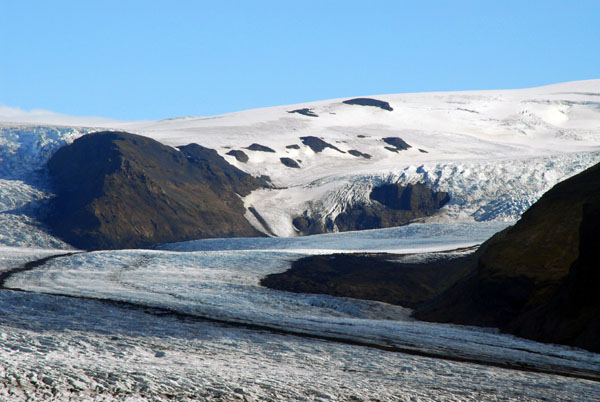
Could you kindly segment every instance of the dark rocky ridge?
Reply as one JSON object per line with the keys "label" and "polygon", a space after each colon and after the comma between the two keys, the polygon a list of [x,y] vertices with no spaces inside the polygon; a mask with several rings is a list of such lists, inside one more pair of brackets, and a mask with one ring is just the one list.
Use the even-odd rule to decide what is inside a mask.
{"label": "dark rocky ridge", "polygon": [[390,147],[384,147],[387,149],[393,152],[397,152],[411,148],[412,146],[406,143],[405,141],[398,137],[386,137],[381,139],[388,144],[392,146]]}
{"label": "dark rocky ridge", "polygon": [[195,144],[179,147],[179,151],[149,138],[122,132],[99,132],[81,137],[68,146],[59,149],[47,164],[56,196],[52,203],[51,213],[44,219],[54,234],[76,247],[86,249],[111,249],[145,247],[153,244],[212,237],[261,236],[244,218],[245,209],[240,197],[266,184],[265,178],[257,179],[232,166],[213,150]]}
{"label": "dark rocky ridge", "polygon": [[244,152],[240,150],[231,150],[227,152],[226,155],[234,156],[238,161],[244,163],[248,162],[249,158],[247,154]]}
{"label": "dark rocky ridge", "polygon": [[374,187],[370,194],[370,198],[389,208],[396,210],[413,211],[421,211],[429,214],[442,207],[450,200],[448,192],[436,192],[432,190],[423,183],[419,183],[403,185],[396,183],[389,183]]}
{"label": "dark rocky ridge", "polygon": [[298,109],[290,111],[287,112],[290,113],[296,113],[310,117],[317,117],[319,116],[315,113],[313,111],[311,108],[301,108],[303,109]]}
{"label": "dark rocky ridge", "polygon": [[297,113],[305,116],[312,117],[319,117],[319,115],[314,112],[312,112],[314,111],[310,108],[305,107],[307,108],[293,110],[289,110],[288,113]]}
{"label": "dark rocky ridge", "polygon": [[450,200],[449,194],[445,192],[435,192],[422,183],[404,185],[397,184],[385,184],[374,187],[370,195],[370,199],[378,202],[368,205],[359,204],[349,207],[335,218],[335,224],[340,231],[375,229],[405,225],[417,219],[433,215]]}
{"label": "dark rocky ridge", "polygon": [[293,168],[300,168],[300,166],[296,160],[286,157],[281,157],[280,160],[282,164],[288,167]]}
{"label": "dark rocky ridge", "polygon": [[300,137],[303,144],[309,147],[316,153],[320,153],[326,148],[330,148],[335,150],[341,153],[345,153],[345,152],[330,144],[317,137],[311,136],[307,136],[305,137]]}
{"label": "dark rocky ridge", "polygon": [[481,246],[470,276],[452,287],[437,300],[416,313],[416,318],[433,321],[495,327],[507,332],[539,341],[567,344],[600,352],[600,259],[600,164],[555,186],[530,208],[514,226],[497,234]]}
{"label": "dark rocky ridge", "polygon": [[352,105],[368,106],[377,107],[389,111],[393,111],[393,109],[388,102],[383,101],[371,98],[356,98],[352,99],[346,100],[341,103]]}
{"label": "dark rocky ridge", "polygon": [[362,230],[392,227],[403,225],[420,218],[433,215],[451,199],[447,192],[435,192],[422,183],[404,185],[397,184],[385,184],[374,187],[369,196],[374,202],[370,204],[357,204],[349,206],[332,221],[324,222],[316,217],[310,217],[307,212],[302,216],[294,218],[292,223],[298,232],[302,234],[313,234],[331,232],[336,226],[339,231]]}
{"label": "dark rocky ridge", "polygon": [[362,157],[366,159],[371,159],[372,156],[370,154],[364,153],[360,151],[356,150],[349,150],[348,153],[356,157]]}
{"label": "dark rocky ridge", "polygon": [[267,152],[271,153],[275,153],[276,151],[269,147],[261,145],[261,144],[254,143],[249,146],[246,149],[253,151]]}

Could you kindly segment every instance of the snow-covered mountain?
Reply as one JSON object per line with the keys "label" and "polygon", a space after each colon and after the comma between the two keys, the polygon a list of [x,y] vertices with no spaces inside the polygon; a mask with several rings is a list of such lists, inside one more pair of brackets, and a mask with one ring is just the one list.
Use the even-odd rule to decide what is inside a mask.
{"label": "snow-covered mountain", "polygon": [[[247,208],[252,207],[257,214],[247,213],[246,217],[257,229],[280,236],[295,236],[292,218],[303,215],[332,223],[338,214],[356,203],[370,204],[369,193],[378,184],[424,182],[435,190],[449,192],[451,200],[436,219],[513,221],[548,189],[559,181],[576,173],[600,160],[600,80],[589,80],[529,89],[386,95],[370,96],[372,106],[348,103],[346,98],[245,111],[212,117],[188,117],[146,122],[119,122],[94,118],[75,118],[47,113],[3,110],[0,120],[0,172],[3,179],[22,180],[32,171],[41,167],[56,149],[82,135],[100,129],[122,130],[150,137],[168,145],[175,146],[197,143],[215,149],[233,165],[253,175],[269,175],[275,188],[258,190],[243,199]],[[21,203],[22,194],[4,190],[5,211]],[[411,147],[402,151],[389,145],[398,137]],[[310,142],[315,138],[321,139],[321,150]],[[30,192],[45,190],[42,185],[36,185]],[[258,213],[265,220],[269,230],[256,217]],[[30,201],[43,196],[30,194]],[[44,115],[50,123],[42,125]]]}

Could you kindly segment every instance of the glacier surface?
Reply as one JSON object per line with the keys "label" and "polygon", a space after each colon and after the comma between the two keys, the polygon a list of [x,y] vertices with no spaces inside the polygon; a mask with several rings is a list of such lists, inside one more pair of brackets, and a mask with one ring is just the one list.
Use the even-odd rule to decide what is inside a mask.
{"label": "glacier surface", "polygon": [[[376,251],[406,254],[405,258],[428,258],[423,253],[461,254],[513,222],[551,186],[600,161],[600,79],[523,90],[385,95],[373,97],[391,103],[394,111],[344,104],[342,99],[254,110],[203,118],[182,118],[151,122],[121,122],[37,113],[0,114],[0,182],[0,274],[41,258],[58,256],[42,265],[11,275],[0,295],[0,400],[132,400],[397,400],[404,401],[523,400],[594,401],[600,398],[600,356],[583,350],[528,341],[487,329],[425,323],[410,319],[410,309],[374,302],[320,295],[294,294],[259,287],[260,277],[287,269],[293,259],[312,254]],[[161,245],[152,250],[124,250],[58,255],[78,251],[48,234],[35,218],[52,196],[43,166],[56,150],[81,136],[100,129],[123,130],[146,135],[173,147],[194,142],[215,149],[232,164],[254,175],[269,174],[275,187],[255,191],[244,199],[246,206],[253,206],[280,238],[212,239]],[[370,202],[368,195],[375,184],[424,182],[451,195],[451,201],[436,217],[398,228],[297,237],[290,218],[305,212],[330,220],[353,203]],[[242,149],[256,142],[276,150],[274,154],[247,150],[247,164],[225,154],[232,149]],[[316,136],[336,147],[318,153],[302,145],[302,136]],[[385,137],[400,137],[413,148],[394,153],[385,148]],[[281,156],[299,160],[300,169],[289,169],[280,162]],[[304,107],[313,109],[318,118],[286,112]],[[350,149],[371,155],[371,160],[351,155]],[[260,230],[264,227],[250,214],[247,218]]]}

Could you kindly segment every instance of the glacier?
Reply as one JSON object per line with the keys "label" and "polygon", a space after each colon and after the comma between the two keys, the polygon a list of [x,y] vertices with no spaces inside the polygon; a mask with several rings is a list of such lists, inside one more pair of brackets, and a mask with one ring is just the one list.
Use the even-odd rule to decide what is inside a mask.
{"label": "glacier", "polygon": [[[149,122],[124,122],[25,112],[0,114],[0,274],[38,259],[56,256],[40,266],[10,275],[0,294],[0,399],[11,400],[337,400],[597,400],[600,393],[600,356],[583,350],[523,340],[488,329],[426,323],[410,319],[410,309],[383,303],[319,295],[294,294],[262,288],[258,281],[265,275],[286,270],[292,260],[308,255],[341,252],[391,252],[395,258],[428,258],[429,253],[458,254],[466,252],[512,223],[550,187],[600,161],[600,79],[518,90],[382,95],[372,97],[390,103],[394,111],[346,104],[340,99],[245,111],[213,117],[188,117]],[[160,245],[151,250],[81,252],[47,233],[36,217],[52,196],[43,165],[57,149],[88,133],[105,129],[123,130],[148,136],[174,147],[194,142],[215,149],[236,167],[255,175],[270,175],[274,187],[255,191],[243,199],[246,207],[255,207],[277,237],[238,239],[210,239]],[[379,183],[426,183],[437,191],[449,191],[451,200],[439,214],[403,227],[298,237],[290,219],[305,212],[330,220],[355,203],[368,203],[370,190]],[[255,142],[276,150],[275,154],[247,150],[247,164],[227,155],[231,149],[243,149]],[[328,148],[319,153],[301,145],[302,136],[317,136],[345,153]],[[397,153],[385,149],[384,137],[400,137],[413,147]],[[282,156],[299,160],[300,169],[289,169],[279,161]],[[318,117],[287,112],[309,107]],[[371,160],[351,155],[349,149],[370,154]],[[246,218],[260,230],[265,230],[251,213]]]}

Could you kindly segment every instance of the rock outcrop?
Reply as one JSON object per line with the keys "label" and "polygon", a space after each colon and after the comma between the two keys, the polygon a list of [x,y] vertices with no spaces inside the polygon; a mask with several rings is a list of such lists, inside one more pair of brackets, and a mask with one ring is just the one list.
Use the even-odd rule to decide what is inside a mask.
{"label": "rock outcrop", "polygon": [[375,99],[371,98],[356,98],[352,99],[346,100],[341,103],[351,105],[370,106],[380,108],[387,111],[393,111],[393,109],[388,102]]}
{"label": "rock outcrop", "polygon": [[316,153],[322,152],[325,148],[329,148],[337,151],[341,153],[345,153],[345,152],[330,144],[317,137],[311,136],[308,136],[300,138],[304,145],[309,147]]}
{"label": "rock outcrop", "polygon": [[276,151],[271,148],[260,144],[254,143],[249,146],[246,149],[253,151],[267,152],[271,153],[275,153]]}
{"label": "rock outcrop", "polygon": [[280,160],[282,164],[288,167],[293,168],[300,168],[300,166],[296,160],[286,157],[281,157]]}
{"label": "rock outcrop", "polygon": [[246,163],[250,160],[249,159],[248,155],[244,152],[240,150],[231,150],[226,153],[226,155],[229,155],[235,157],[237,161],[244,163]]}
{"label": "rock outcrop", "polygon": [[407,144],[405,141],[398,137],[386,137],[381,140],[390,145],[390,147],[384,147],[387,149],[393,152],[399,152],[411,148],[411,145]]}
{"label": "rock outcrop", "polygon": [[349,150],[348,153],[356,157],[362,157],[366,159],[371,159],[372,156],[370,154],[364,153],[360,151],[356,150]]}
{"label": "rock outcrop", "polygon": [[310,217],[307,210],[303,216],[294,218],[293,225],[300,234],[313,234],[330,232],[336,229],[340,231],[363,230],[392,227],[404,225],[418,219],[436,214],[451,198],[447,192],[435,192],[422,183],[404,185],[394,184],[384,184],[374,187],[370,194],[371,203],[361,203],[347,206],[334,220],[328,220],[324,221],[318,217]]}
{"label": "rock outcrop", "polygon": [[305,116],[312,117],[317,117],[319,116],[315,113],[313,111],[311,108],[301,108],[303,109],[299,109],[288,111],[288,113],[297,113]]}
{"label": "rock outcrop", "polygon": [[144,247],[152,244],[213,237],[261,236],[244,218],[245,209],[240,197],[266,184],[265,178],[257,179],[232,166],[213,150],[192,144],[174,149],[149,138],[122,132],[99,132],[81,137],[68,146],[59,149],[47,164],[56,196],[51,205],[51,211],[45,219],[52,232],[74,246],[84,249],[114,249]]}
{"label": "rock outcrop", "polygon": [[373,229],[398,226],[406,224],[419,218],[433,215],[451,199],[447,192],[435,192],[422,183],[404,185],[397,184],[385,184],[374,187],[370,194],[370,199],[377,202],[370,204],[360,204],[349,207],[335,218],[335,224],[340,231]]}

